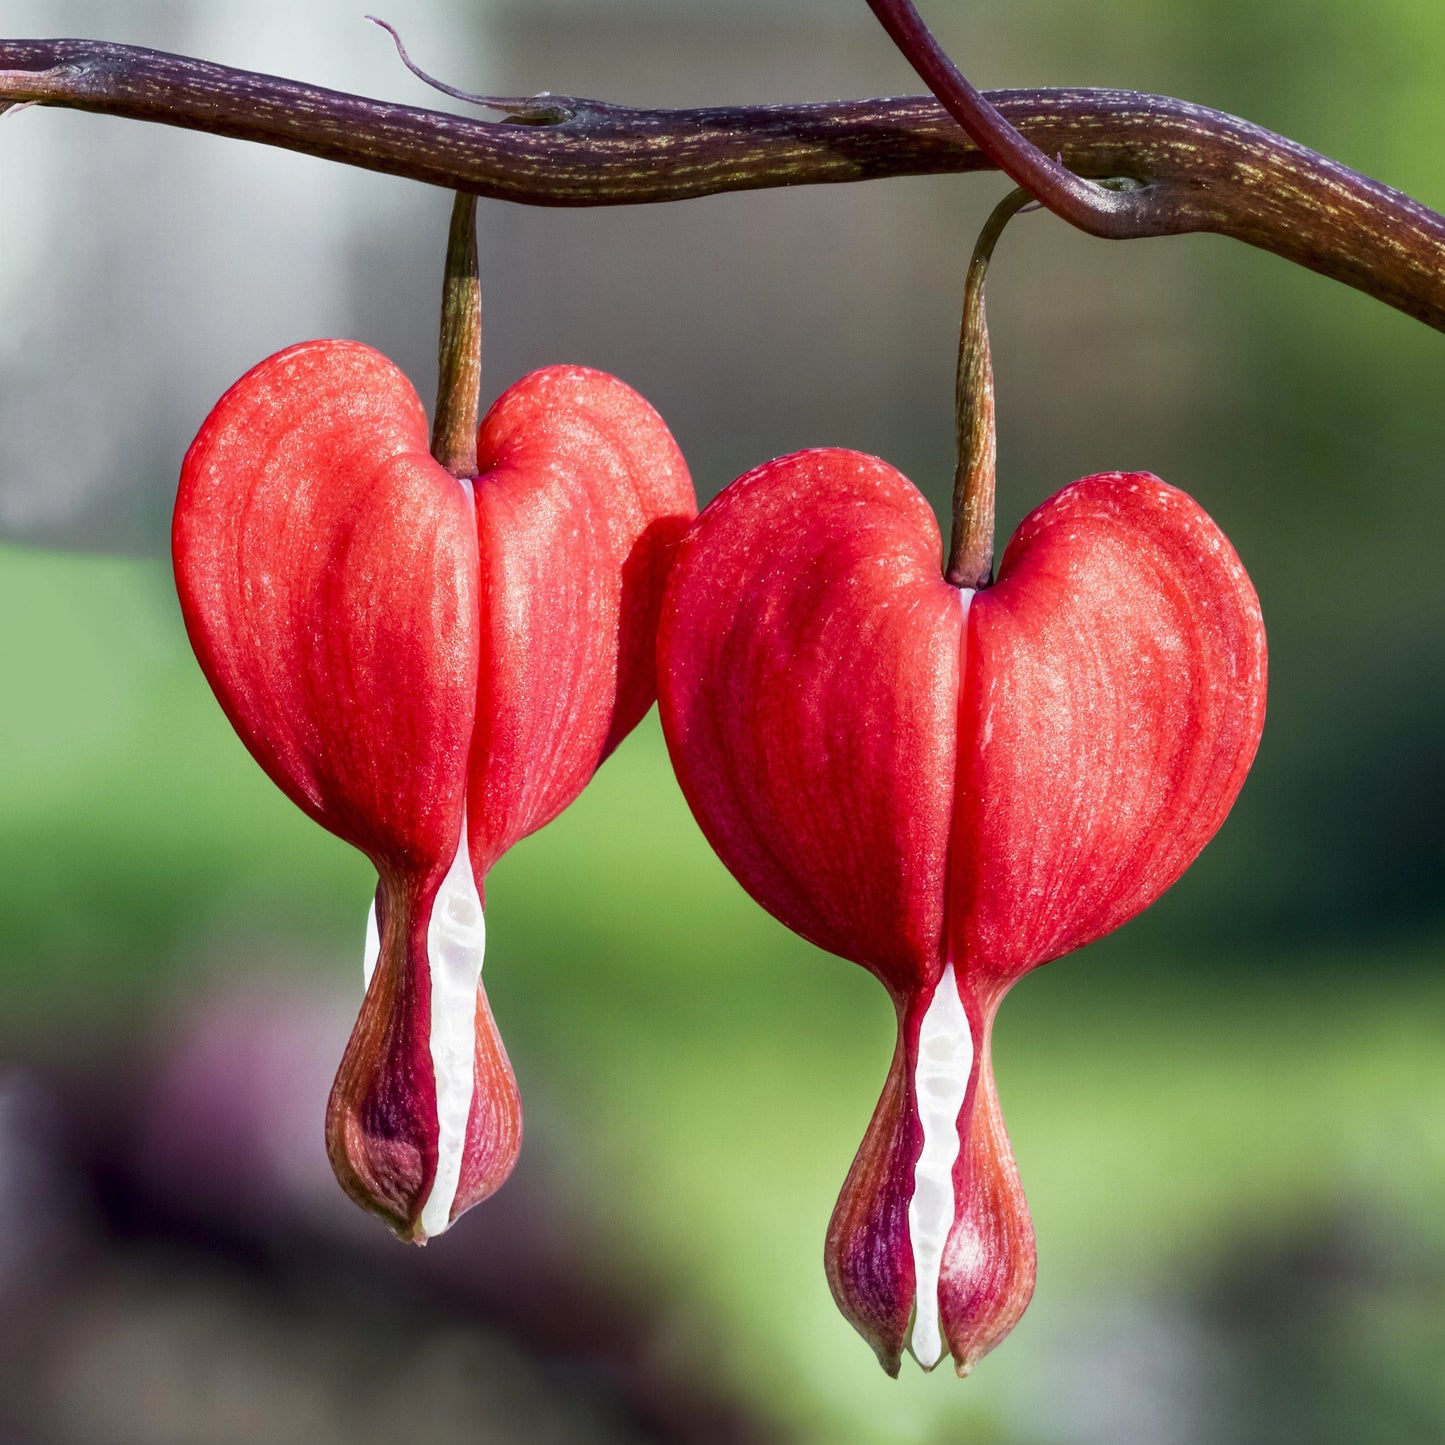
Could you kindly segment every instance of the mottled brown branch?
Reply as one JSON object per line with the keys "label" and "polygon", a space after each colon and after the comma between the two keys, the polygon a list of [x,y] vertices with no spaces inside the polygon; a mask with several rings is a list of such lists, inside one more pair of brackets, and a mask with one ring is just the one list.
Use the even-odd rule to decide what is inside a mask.
{"label": "mottled brown branch", "polygon": [[[985,169],[991,165],[935,100],[913,98],[671,111],[639,110],[568,97],[549,97],[537,113],[566,118],[539,125],[533,116],[489,121],[394,105],[179,56],[86,40],[0,40],[0,107],[29,101],[157,122],[265,143],[478,195],[537,205],[584,206],[670,201],[727,191]],[[988,101],[1038,147],[1084,177],[1132,176],[1163,198],[1170,232],[1212,231],[1247,242],[1359,289],[1439,329],[1445,329],[1445,219],[1401,193],[1236,117],[1174,99],[1126,91],[1072,89],[992,91]]]}
{"label": "mottled brown branch", "polygon": [[930,90],[994,166],[1004,172],[1023,191],[1076,228],[1106,239],[1131,239],[1176,233],[1181,210],[1170,183],[1156,176],[1148,187],[1125,182],[1107,188],[1069,169],[1058,156],[1047,153],[1025,135],[967,79],[942,48],[910,0],[866,0],[892,40]]}

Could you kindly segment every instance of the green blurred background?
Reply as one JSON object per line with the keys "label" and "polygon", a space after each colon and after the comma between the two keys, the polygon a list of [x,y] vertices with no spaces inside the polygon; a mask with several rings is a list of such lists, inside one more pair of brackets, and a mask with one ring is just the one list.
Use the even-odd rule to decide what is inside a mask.
{"label": "green blurred background", "polygon": [[[522,1086],[530,1137],[516,1180],[420,1258],[388,1243],[328,1182],[320,1108],[358,999],[368,865],[285,803],[232,736],[188,652],[163,557],[178,460],[215,397],[260,357],[310,335],[355,335],[393,356],[429,395],[446,195],[269,149],[39,108],[0,124],[0,998],[0,1361],[0,1425],[17,1439],[69,1442],[672,1439],[1184,1445],[1445,1440],[1445,612],[1442,341],[1416,322],[1272,257],[1211,237],[1109,246],[1037,214],[1014,223],[989,287],[999,394],[1001,529],[1071,478],[1098,469],[1149,468],[1196,495],[1232,538],[1260,592],[1271,643],[1270,715],[1256,769],[1218,839],[1168,897],[1116,935],[1025,980],[1002,1012],[995,1051],[1000,1090],[1039,1235],[1039,1291],[1016,1334],[969,1379],[884,1375],[833,1308],[821,1268],[822,1233],[891,1055],[891,1011],[870,977],[792,938],[744,897],[692,827],[651,716],[565,815],[503,860],[489,881],[488,989]],[[481,206],[488,394],[546,361],[599,365],[637,385],[672,423],[704,498],[762,458],[814,444],[851,445],[889,457],[941,504],[950,473],[952,350],[966,252],[1003,182],[982,177],[894,181],[588,213]],[[1438,206],[1445,203],[1445,10],[1412,2],[935,4],[925,13],[978,84],[1113,84],[1173,94],[1248,116]],[[420,63],[471,90],[574,93],[665,106],[916,91],[861,1],[397,4],[386,10]],[[433,101],[350,4],[14,2],[5,33],[122,39],[428,106]]]}

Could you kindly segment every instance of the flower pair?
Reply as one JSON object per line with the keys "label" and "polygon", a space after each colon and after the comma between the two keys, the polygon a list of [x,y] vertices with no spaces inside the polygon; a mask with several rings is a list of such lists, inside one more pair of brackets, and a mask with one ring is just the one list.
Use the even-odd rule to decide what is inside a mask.
{"label": "flower pair", "polygon": [[1061,491],[1023,522],[991,586],[970,590],[944,580],[937,522],[917,490],[880,460],[845,451],[807,451],[763,465],[731,485],[698,518],[684,461],[656,412],[618,380],[579,368],[549,368],[518,381],[481,423],[476,477],[455,478],[428,455],[425,417],[413,389],[386,359],[353,342],[315,342],[278,354],[247,375],[220,401],[186,457],[173,544],[184,616],[199,659],[233,725],[266,771],[313,818],[369,855],[379,875],[366,997],[327,1110],[327,1149],[344,1188],[405,1238],[424,1242],[506,1179],[522,1135],[515,1083],[480,984],[485,874],[508,847],[558,814],[658,695],[678,781],[708,839],[751,895],[804,938],[869,968],[890,992],[900,1024],[894,1065],[827,1232],[827,1273],[839,1305],[894,1374],[905,1347],[928,1369],[948,1352],[963,1373],[1017,1321],[1033,1289],[1033,1234],[992,1081],[989,1035],[998,1002],[1021,974],[1118,926],[1174,882],[1223,820],[1253,757],[1263,719],[1265,651],[1257,600],[1231,546],[1192,500],[1144,473],[1094,476]]}

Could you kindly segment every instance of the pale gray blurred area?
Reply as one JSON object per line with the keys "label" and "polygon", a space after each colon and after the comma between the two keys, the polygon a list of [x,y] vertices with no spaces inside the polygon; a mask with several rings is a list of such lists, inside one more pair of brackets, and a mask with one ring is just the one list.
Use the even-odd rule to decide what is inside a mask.
{"label": "pale gray blurred area", "polygon": [[[285,345],[322,334],[358,337],[393,357],[432,404],[437,293],[448,198],[437,190],[268,148],[133,122],[36,107],[0,122],[0,535],[76,548],[160,554],[181,456],[211,405],[247,368]],[[941,503],[952,475],[951,389],[959,291],[973,232],[1006,184],[992,177],[915,179],[726,196],[673,205],[562,211],[483,202],[479,225],[485,295],[485,391],[488,398],[533,366],[567,360],[612,370],[647,394],[674,429],[705,496],[767,457],[808,445],[843,445],[885,455]],[[1009,524],[1055,486],[1092,469],[1144,465],[1167,474],[1181,419],[1208,403],[1210,331],[1188,267],[1191,242],[1110,248],[1041,215],[1022,219],[998,259],[990,300],[999,333],[1002,517]],[[397,2],[384,8],[419,63],[463,89],[511,95],[549,89],[649,107],[916,92],[918,85],[860,2],[431,4]],[[82,35],[142,44],[411,104],[457,108],[408,74],[357,3],[18,3],[6,7],[7,34]],[[1015,34],[1000,16],[968,33],[971,66],[984,84],[1037,81],[1069,38]]]}

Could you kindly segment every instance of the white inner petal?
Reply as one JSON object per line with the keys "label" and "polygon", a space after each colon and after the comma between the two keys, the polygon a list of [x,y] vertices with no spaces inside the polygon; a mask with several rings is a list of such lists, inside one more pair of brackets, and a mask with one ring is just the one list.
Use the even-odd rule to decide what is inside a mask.
{"label": "white inner petal", "polygon": [[[427,938],[431,993],[429,1047],[434,1069],[438,1125],[438,1165],[419,1223],[425,1236],[432,1237],[447,1229],[458,1186],[467,1124],[474,1092],[476,999],[484,957],[485,927],[482,904],[468,857],[464,816],[457,854],[435,898]],[[380,938],[374,896],[367,919],[363,964],[364,984],[369,988],[379,960]]]}
{"label": "white inner petal", "polygon": [[467,849],[467,829],[464,815],[457,854],[434,900],[426,939],[431,985],[430,1050],[434,1068],[438,1126],[438,1159],[435,1177],[420,1216],[421,1231],[434,1238],[448,1227],[459,1181],[467,1125],[474,1094],[477,997],[484,957],[485,931],[483,909]]}
{"label": "white inner petal", "polygon": [[364,989],[369,989],[380,956],[380,939],[378,923],[375,892],[373,892],[366,924],[363,965]]}
{"label": "white inner petal", "polygon": [[915,1314],[910,1350],[921,1365],[930,1369],[943,1357],[944,1347],[939,1318],[939,1280],[942,1254],[956,1215],[952,1171],[959,1152],[958,1116],[965,1100],[974,1054],[972,1035],[959,994],[952,964],[946,965],[920,1027],[915,1091],[924,1144],[915,1168],[914,1187],[908,1214],[916,1284]]}

